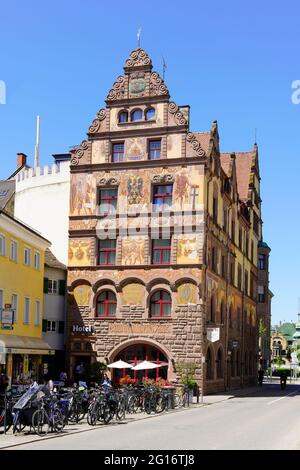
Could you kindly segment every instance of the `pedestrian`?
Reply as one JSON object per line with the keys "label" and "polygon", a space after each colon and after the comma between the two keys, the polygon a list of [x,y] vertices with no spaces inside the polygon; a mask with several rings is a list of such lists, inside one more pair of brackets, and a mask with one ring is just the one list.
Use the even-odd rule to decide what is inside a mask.
{"label": "pedestrian", "polygon": [[6,376],[6,371],[4,368],[0,375],[0,394],[5,394],[7,388],[9,384],[9,379],[7,375]]}
{"label": "pedestrian", "polygon": [[64,383],[65,386],[65,382],[67,381],[67,373],[63,371],[60,373],[60,381]]}
{"label": "pedestrian", "polygon": [[106,373],[105,373],[103,377],[102,386],[108,387],[112,387],[112,385],[111,381]]}
{"label": "pedestrian", "polygon": [[258,372],[258,382],[261,387],[263,383],[264,374],[264,370],[262,369],[261,368]]}

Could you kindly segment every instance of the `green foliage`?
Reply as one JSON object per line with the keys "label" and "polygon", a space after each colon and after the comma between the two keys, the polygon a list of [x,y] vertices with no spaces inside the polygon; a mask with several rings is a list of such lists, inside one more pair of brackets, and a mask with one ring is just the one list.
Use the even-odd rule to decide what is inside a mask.
{"label": "green foliage", "polygon": [[195,363],[191,362],[182,362],[177,364],[177,370],[180,377],[181,383],[185,386],[192,388],[196,385],[195,373],[197,366]]}
{"label": "green foliage", "polygon": [[260,338],[264,338],[267,334],[267,328],[264,324],[262,319],[260,319],[259,324],[259,336]]}
{"label": "green foliage", "polygon": [[274,358],[272,362],[277,365],[280,366],[286,363],[285,362],[279,355],[278,357]]}

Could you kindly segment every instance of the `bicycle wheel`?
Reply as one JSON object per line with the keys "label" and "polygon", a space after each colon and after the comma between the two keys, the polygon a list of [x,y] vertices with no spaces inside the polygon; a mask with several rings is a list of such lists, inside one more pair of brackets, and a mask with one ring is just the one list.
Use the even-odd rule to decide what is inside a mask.
{"label": "bicycle wheel", "polygon": [[64,417],[62,413],[59,409],[55,409],[53,412],[52,419],[52,430],[58,433],[62,432],[63,429],[65,425],[65,421]]}
{"label": "bicycle wheel", "polygon": [[125,419],[125,402],[122,400],[121,399],[118,403],[116,413],[116,418],[117,420],[121,420]]}
{"label": "bicycle wheel", "polygon": [[89,425],[94,426],[96,425],[98,417],[98,406],[95,404],[89,408],[87,415],[87,421]]}
{"label": "bicycle wheel", "polygon": [[12,416],[10,411],[3,409],[1,410],[0,411],[0,434],[3,434],[4,432],[8,432],[8,431],[12,425],[13,421]]}
{"label": "bicycle wheel", "polygon": [[166,397],[163,395],[158,395],[156,399],[156,403],[155,410],[156,413],[161,413],[165,410],[166,406]]}
{"label": "bicycle wheel", "polygon": [[48,434],[50,427],[50,425],[49,418],[45,410],[41,409],[38,409],[33,413],[32,418],[32,426],[35,432],[38,436],[44,436]]}

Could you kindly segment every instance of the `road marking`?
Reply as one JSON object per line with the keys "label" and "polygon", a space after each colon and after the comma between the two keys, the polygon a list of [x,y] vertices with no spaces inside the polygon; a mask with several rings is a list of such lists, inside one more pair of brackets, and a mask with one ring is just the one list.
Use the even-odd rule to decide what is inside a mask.
{"label": "road marking", "polygon": [[298,393],[299,390],[295,391],[291,393],[279,398],[267,403],[267,405],[270,405],[283,399],[287,397],[295,394]]}

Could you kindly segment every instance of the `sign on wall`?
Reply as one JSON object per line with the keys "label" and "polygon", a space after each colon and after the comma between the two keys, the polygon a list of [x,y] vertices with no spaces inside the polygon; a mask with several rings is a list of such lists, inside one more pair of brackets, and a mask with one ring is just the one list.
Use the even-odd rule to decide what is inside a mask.
{"label": "sign on wall", "polygon": [[213,342],[219,341],[220,337],[220,328],[207,328],[207,337],[208,341]]}

